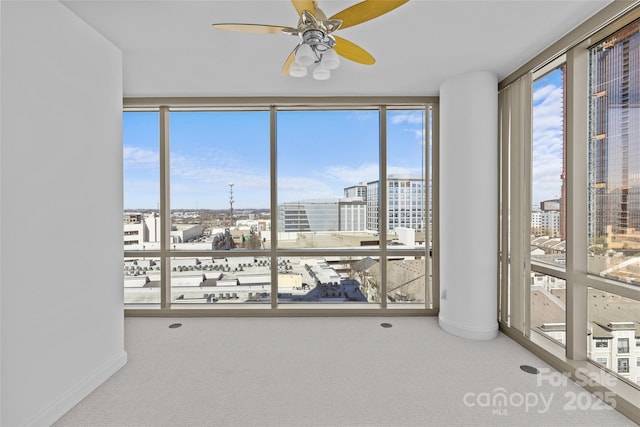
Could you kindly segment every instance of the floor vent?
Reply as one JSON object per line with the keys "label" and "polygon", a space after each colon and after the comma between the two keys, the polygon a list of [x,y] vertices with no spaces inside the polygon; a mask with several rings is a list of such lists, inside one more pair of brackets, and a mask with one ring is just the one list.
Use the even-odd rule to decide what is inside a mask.
{"label": "floor vent", "polygon": [[523,371],[530,374],[539,374],[539,370],[537,368],[527,365],[521,365],[520,368]]}

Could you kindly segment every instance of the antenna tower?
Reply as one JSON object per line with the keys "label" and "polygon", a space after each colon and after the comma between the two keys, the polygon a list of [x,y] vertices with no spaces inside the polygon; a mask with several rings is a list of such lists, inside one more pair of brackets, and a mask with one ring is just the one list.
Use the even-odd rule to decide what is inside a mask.
{"label": "antenna tower", "polygon": [[230,214],[230,226],[234,225],[233,224],[233,205],[234,201],[233,194],[233,188],[234,184],[233,183],[229,183],[230,191],[229,189],[229,194]]}

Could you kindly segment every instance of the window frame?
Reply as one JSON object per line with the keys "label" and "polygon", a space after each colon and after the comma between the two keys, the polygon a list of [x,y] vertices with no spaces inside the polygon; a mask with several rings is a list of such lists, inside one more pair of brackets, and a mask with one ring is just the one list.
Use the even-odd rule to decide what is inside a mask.
{"label": "window frame", "polygon": [[625,374],[629,374],[630,372],[630,367],[629,358],[627,357],[620,357],[622,358],[617,358],[617,367],[616,372],[618,373]]}
{"label": "window frame", "polygon": [[[433,224],[433,232],[425,226],[426,240],[432,240],[434,248],[438,248],[437,237],[437,209],[429,209],[429,199],[436,207],[438,124],[438,97],[356,97],[352,98],[124,98],[122,111],[157,111],[160,117],[160,227],[162,236],[169,236],[170,214],[169,115],[173,111],[269,111],[270,119],[270,179],[271,241],[276,243],[278,228],[277,173],[276,121],[278,111],[305,110],[379,110],[379,148],[380,163],[379,180],[382,188],[387,185],[386,160],[386,120],[388,111],[400,109],[423,109],[425,130],[425,180],[432,176],[433,186],[425,185],[424,211],[426,216],[424,225]],[[386,294],[386,261],[390,256],[421,256],[428,261],[427,246],[419,249],[388,249],[386,239],[381,239],[379,249],[371,249],[279,249],[275,243],[269,250],[218,251],[176,251],[163,237],[159,251],[124,251],[124,257],[159,257],[161,261],[161,304],[125,305],[125,315],[132,316],[248,316],[365,315],[369,316],[408,315],[436,315],[438,307],[438,276],[436,262],[431,269],[428,262],[425,269],[427,273],[432,275],[432,283],[425,279],[425,303],[387,303],[386,298],[382,298],[376,303],[319,304],[311,303],[291,304],[278,301],[277,268],[272,271],[270,304],[193,304],[183,305],[171,303],[170,260],[176,257],[209,257],[213,256],[232,257],[270,257],[273,266],[280,257],[329,256],[375,256],[384,261],[381,267],[381,296]],[[380,206],[386,205],[386,194],[380,196]],[[385,215],[386,209],[379,209],[380,215]],[[433,156],[430,160],[429,140]],[[387,222],[381,230],[387,232]],[[433,188],[434,193],[429,197],[429,191]],[[381,225],[387,219],[380,218]]]}
{"label": "window frame", "polygon": [[630,353],[630,349],[629,340],[628,338],[618,338],[617,341],[617,353],[620,354],[628,354]]}
{"label": "window frame", "polygon": [[[500,177],[500,214],[501,233],[500,244],[499,323],[501,331],[522,344],[556,368],[570,376],[584,369],[596,375],[604,375],[610,372],[589,357],[587,341],[588,307],[586,303],[589,287],[640,302],[640,286],[635,286],[587,273],[587,202],[588,162],[587,149],[589,112],[588,108],[589,48],[610,36],[640,17],[640,1],[629,2],[613,2],[524,65],[499,83],[501,116]],[[531,150],[523,129],[531,126],[531,111],[520,112],[532,107],[530,99],[521,97],[515,107],[509,104],[518,96],[513,93],[525,81],[564,55],[567,63],[566,125],[567,137],[567,213],[566,268],[531,262],[528,228],[531,224],[524,219],[531,208],[529,198],[521,196],[530,190],[530,169],[522,166],[529,164],[526,157]],[[526,321],[530,316],[530,305],[527,296],[531,294],[529,271],[563,279],[566,283],[566,349],[530,328]],[[635,421],[640,422],[638,400],[640,386],[626,378],[619,376],[614,386],[606,387],[616,394],[616,409]],[[587,384],[586,389],[593,391]]]}

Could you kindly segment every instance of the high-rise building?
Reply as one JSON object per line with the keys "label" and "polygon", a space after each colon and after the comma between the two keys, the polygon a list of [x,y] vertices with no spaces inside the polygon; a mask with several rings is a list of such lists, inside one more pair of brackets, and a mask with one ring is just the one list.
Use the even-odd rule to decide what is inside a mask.
{"label": "high-rise building", "polygon": [[545,200],[541,202],[540,203],[540,210],[545,211],[559,211],[561,208],[561,200],[559,199],[553,199],[549,200]]}
{"label": "high-rise building", "polygon": [[145,242],[160,242],[160,218],[158,213],[149,213],[145,214],[139,213],[124,213],[124,246],[142,245]]}
{"label": "high-rise building", "polygon": [[[388,230],[393,230],[394,228],[401,227],[417,229],[424,229],[425,225],[425,190],[424,179],[418,175],[390,175],[387,179],[387,218]],[[380,183],[376,180],[367,183],[367,229],[372,230],[378,230],[380,190]]]}
{"label": "high-rise building", "polygon": [[278,219],[278,230],[286,232],[321,231],[333,231],[338,230],[338,200],[333,201],[309,201],[284,203],[279,206]]}
{"label": "high-rise building", "polygon": [[538,236],[560,237],[560,223],[561,218],[560,211],[555,210],[553,211],[533,211],[531,214],[531,231],[533,235]]}
{"label": "high-rise building", "polygon": [[339,231],[366,231],[366,227],[367,223],[366,218],[366,212],[367,210],[366,201],[359,197],[355,197],[342,199],[338,202],[339,214]]}
{"label": "high-rise building", "polygon": [[366,183],[358,183],[360,184],[350,187],[344,188],[344,198],[361,198],[365,202],[367,198],[367,187]]}
{"label": "high-rise building", "polygon": [[589,169],[591,186],[590,191],[589,238],[606,240],[606,244],[635,251],[639,250],[638,235],[640,228],[640,143],[640,80],[637,76],[640,72],[640,22],[637,21],[605,40],[591,51],[591,116]]}
{"label": "high-rise building", "polygon": [[536,236],[543,236],[558,237],[562,238],[562,199],[553,199],[540,202],[540,210],[534,210],[531,214],[531,233]]}

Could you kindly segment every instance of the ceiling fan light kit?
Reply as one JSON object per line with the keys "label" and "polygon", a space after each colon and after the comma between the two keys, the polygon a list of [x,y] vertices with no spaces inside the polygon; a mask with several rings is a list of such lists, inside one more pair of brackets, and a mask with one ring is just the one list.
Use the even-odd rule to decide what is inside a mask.
{"label": "ceiling fan light kit", "polygon": [[327,80],[329,79],[331,75],[331,71],[329,69],[325,68],[320,64],[315,67],[315,68],[312,75],[314,79],[319,80]]}
{"label": "ceiling fan light kit", "polygon": [[324,67],[330,70],[337,69],[340,65],[340,60],[338,54],[332,49],[323,53],[321,63]]}
{"label": "ceiling fan light kit", "polygon": [[330,78],[331,74],[330,70],[338,68],[340,64],[339,56],[333,48],[336,43],[335,39],[331,36],[314,29],[310,29],[305,31],[301,36],[301,42],[295,49],[294,62],[290,65],[288,74],[293,77],[303,77],[307,75],[307,69],[305,68],[316,64],[312,74],[313,78],[317,80],[326,80]]}
{"label": "ceiling fan light kit", "polygon": [[221,23],[212,25],[214,29],[270,34],[276,34],[280,33],[298,36],[300,41],[287,58],[282,69],[282,74],[294,77],[305,77],[308,73],[307,67],[313,66],[312,77],[317,80],[326,80],[330,78],[332,71],[340,66],[339,56],[364,65],[372,65],[376,62],[372,55],[359,46],[345,39],[331,35],[334,31],[356,25],[367,21],[389,12],[407,2],[409,0],[365,0],[339,12],[328,19],[315,0],[292,0],[293,5],[300,17],[297,28],[270,25]]}
{"label": "ceiling fan light kit", "polygon": [[307,44],[302,44],[297,47],[295,58],[295,62],[300,65],[305,67],[310,65],[316,62],[316,55],[313,50],[311,46]]}
{"label": "ceiling fan light kit", "polygon": [[306,67],[296,62],[295,62],[290,66],[289,71],[289,75],[293,77],[297,77],[297,78],[306,76],[308,72]]}

